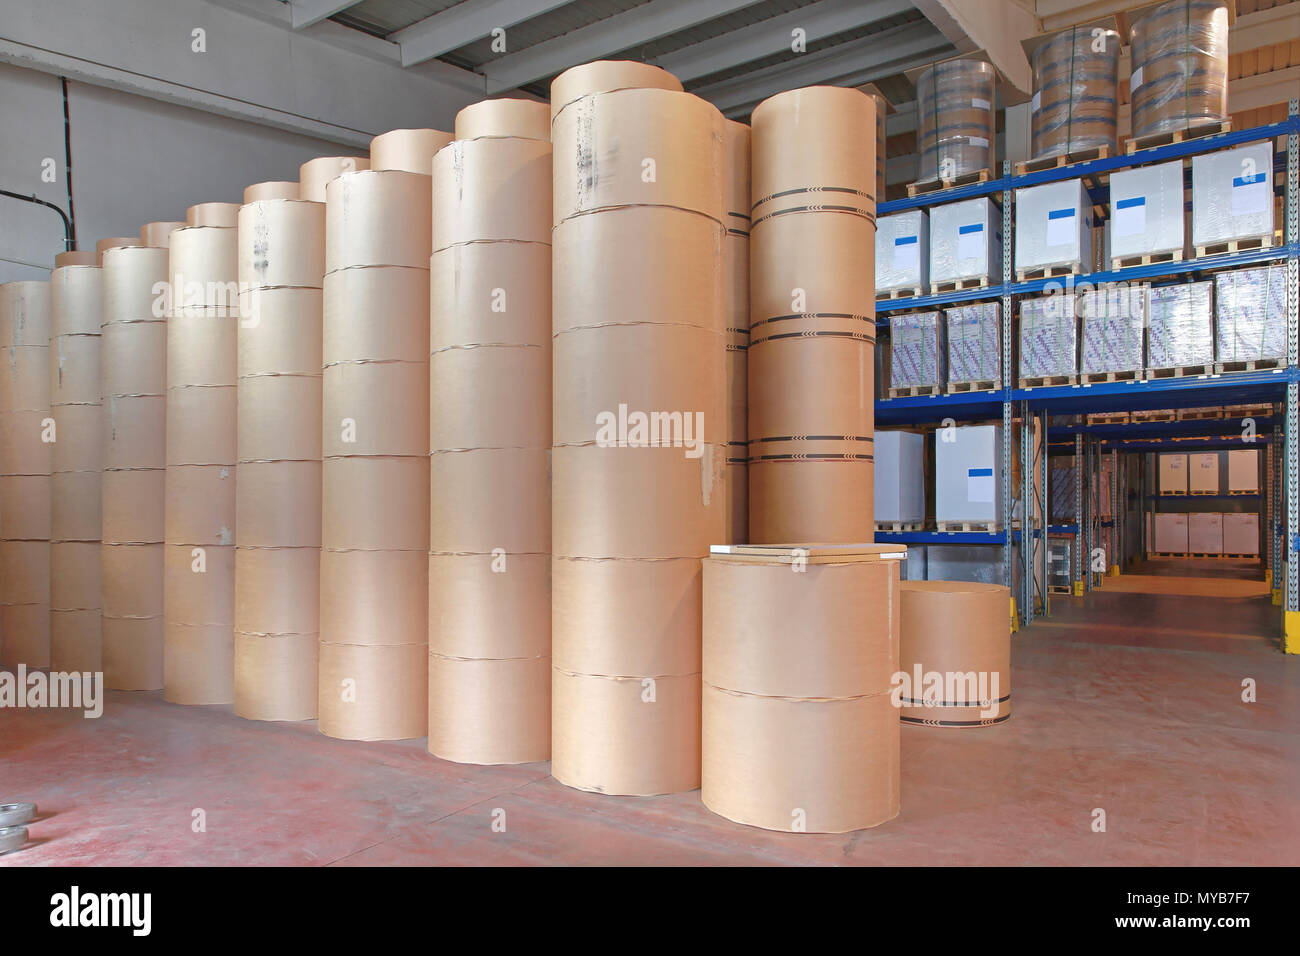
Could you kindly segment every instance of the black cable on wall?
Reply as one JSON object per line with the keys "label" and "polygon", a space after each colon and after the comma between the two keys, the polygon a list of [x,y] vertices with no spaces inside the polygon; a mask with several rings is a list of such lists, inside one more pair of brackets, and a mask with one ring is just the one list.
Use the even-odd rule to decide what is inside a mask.
{"label": "black cable on wall", "polygon": [[65,151],[65,172],[67,195],[68,214],[66,218],[67,228],[66,248],[70,250],[76,248],[75,212],[73,199],[72,164],[68,85],[66,77],[60,76],[63,108]]}

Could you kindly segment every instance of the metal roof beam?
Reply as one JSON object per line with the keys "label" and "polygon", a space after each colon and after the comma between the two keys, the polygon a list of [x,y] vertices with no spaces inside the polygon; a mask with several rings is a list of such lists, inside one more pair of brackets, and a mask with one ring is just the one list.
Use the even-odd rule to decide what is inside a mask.
{"label": "metal roof beam", "polygon": [[360,0],[291,0],[289,5],[291,10],[291,22],[293,30],[301,30],[314,25],[357,4]]}
{"label": "metal roof beam", "polygon": [[487,36],[493,29],[510,27],[568,4],[571,0],[463,0],[458,4],[393,33],[386,38],[399,44],[403,66],[408,66],[438,57]]}

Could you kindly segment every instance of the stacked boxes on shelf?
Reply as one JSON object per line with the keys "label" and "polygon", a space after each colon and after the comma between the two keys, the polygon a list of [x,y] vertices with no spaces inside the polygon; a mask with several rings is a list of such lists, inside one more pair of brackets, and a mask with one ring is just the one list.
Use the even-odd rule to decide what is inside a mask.
{"label": "stacked boxes on shelf", "polygon": [[947,380],[946,368],[947,350],[945,341],[946,325],[941,312],[933,311],[890,316],[891,357],[890,362],[890,396],[918,393],[932,394],[942,390]]}
{"label": "stacked boxes on shelf", "polygon": [[1273,144],[1266,141],[1246,145],[1239,148],[1196,155],[1192,159],[1192,243],[1198,255],[1237,250],[1241,247],[1270,246],[1273,238]]}
{"label": "stacked boxes on shelf", "polygon": [[899,214],[882,217],[877,221],[876,242],[876,291],[878,296],[895,291],[921,294],[929,286],[929,216],[924,210],[911,210]]}
{"label": "stacked boxes on shelf", "polygon": [[1181,160],[1167,163],[1115,171],[1110,177],[1110,197],[1111,215],[1107,224],[1109,248],[1108,259],[1112,268],[1149,263],[1153,261],[1177,261],[1183,258],[1185,250],[1183,166]]}
{"label": "stacked boxes on shelf", "polygon": [[1213,311],[1211,303],[1211,283],[1207,281],[1156,287],[1147,291],[1148,345],[1147,377],[1164,377],[1186,373],[1197,374],[1206,372],[1213,361],[1214,349]]}
{"label": "stacked boxes on shelf", "polygon": [[1285,364],[1287,343],[1286,302],[1286,265],[1273,266],[1220,272],[1214,277],[1215,307],[1214,311],[1216,372],[1249,370],[1257,367],[1269,368]]}
{"label": "stacked boxes on shelf", "polygon": [[1187,483],[1187,493],[1194,495],[1217,495],[1219,491],[1219,454],[1216,452],[1188,454]]}
{"label": "stacked boxes on shelf", "polygon": [[1222,552],[1226,555],[1257,555],[1259,551],[1259,515],[1252,513],[1224,513],[1222,517]]}
{"label": "stacked boxes on shelf", "polygon": [[1188,539],[1188,552],[1192,554],[1221,554],[1223,550],[1223,514],[1214,512],[1190,513],[1187,517]]}
{"label": "stacked boxes on shelf", "polygon": [[1002,344],[1000,303],[995,302],[982,302],[946,309],[947,359],[948,391],[991,389],[1000,388],[1002,377]]}
{"label": "stacked boxes on shelf", "polygon": [[1187,554],[1189,539],[1188,515],[1184,513],[1161,513],[1154,516],[1153,552],[1164,554]]}
{"label": "stacked boxes on shelf", "polygon": [[1088,271],[1092,264],[1091,202],[1081,179],[1072,179],[1016,190],[1014,244],[1016,273],[1021,279],[1038,274],[1050,275]]}
{"label": "stacked boxes on shelf", "polygon": [[1080,297],[1079,307],[1082,345],[1080,359],[1080,371],[1087,380],[1125,380],[1138,378],[1145,366],[1144,331],[1146,320],[1146,289],[1121,283],[1117,285],[1085,291]]}
{"label": "stacked boxes on shelf", "polygon": [[[1059,294],[1035,299],[1027,299],[1021,302],[1019,348],[1020,348],[1019,373],[1021,387],[1057,384],[1072,384],[1078,376],[1077,305],[1076,296]],[[1063,382],[1052,381],[1061,377]]]}
{"label": "stacked boxes on shelf", "polygon": [[941,429],[935,434],[935,507],[936,521],[940,530],[945,530],[945,525],[953,525],[952,530],[965,530],[973,526],[992,528],[1002,525],[1002,485],[1011,477],[1003,474],[1002,459],[1002,427],[995,424]]}
{"label": "stacked boxes on shelf", "polygon": [[1001,272],[1002,243],[1000,210],[987,196],[935,207],[930,212],[930,254],[929,277],[931,292],[939,292],[950,286],[956,288],[976,287],[998,282]]}
{"label": "stacked boxes on shelf", "polygon": [[1259,452],[1252,450],[1232,450],[1227,452],[1228,468],[1228,494],[1251,494],[1259,492]]}
{"label": "stacked boxes on shelf", "polygon": [[878,431],[875,436],[874,515],[877,526],[886,525],[899,525],[914,529],[920,528],[925,516],[924,463],[924,436],[916,431]]}
{"label": "stacked boxes on shelf", "polygon": [[1187,454],[1161,454],[1158,458],[1158,487],[1160,495],[1186,495],[1188,490],[1188,481]]}

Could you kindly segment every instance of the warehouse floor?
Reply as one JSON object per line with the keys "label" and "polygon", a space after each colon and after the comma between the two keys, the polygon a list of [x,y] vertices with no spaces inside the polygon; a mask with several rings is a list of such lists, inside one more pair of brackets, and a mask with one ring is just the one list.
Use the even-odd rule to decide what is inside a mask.
{"label": "warehouse floor", "polygon": [[[902,813],[878,829],[842,835],[785,835],[732,824],[704,809],[698,792],[653,798],[618,798],[573,791],[548,778],[546,764],[489,768],[450,764],[427,756],[423,741],[365,744],[326,739],[311,724],[256,724],[236,718],[227,707],[173,707],[156,694],[111,693],[103,718],[90,722],[63,710],[0,712],[0,800],[35,799],[42,813],[26,849],[0,858],[0,867],[27,864],[806,864],[1291,864],[1300,855],[1300,665],[1277,650],[1277,612],[1267,597],[1215,597],[1127,592],[1108,585],[1086,599],[1053,598],[1053,614],[1014,636],[1013,718],[1004,725],[965,732],[903,727]],[[1258,703],[1242,703],[1242,680],[1256,681]],[[205,811],[207,832],[192,832],[193,810]],[[1106,832],[1093,832],[1094,808],[1105,810]],[[505,810],[505,833],[492,829],[495,809]]]}

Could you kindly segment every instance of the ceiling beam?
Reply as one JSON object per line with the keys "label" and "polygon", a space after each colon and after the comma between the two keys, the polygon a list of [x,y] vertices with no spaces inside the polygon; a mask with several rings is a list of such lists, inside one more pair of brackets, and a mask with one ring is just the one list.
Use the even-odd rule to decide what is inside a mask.
{"label": "ceiling beam", "polygon": [[360,0],[290,0],[292,29],[301,30],[314,25],[348,8],[357,4]]}
{"label": "ceiling beam", "polygon": [[793,29],[804,29],[807,42],[812,43],[914,9],[912,0],[820,0],[820,1],[660,56],[653,62],[686,82],[733,68],[791,48]]}
{"label": "ceiling beam", "polygon": [[462,0],[462,2],[389,35],[387,39],[399,44],[403,65],[408,66],[438,57],[487,36],[493,29],[509,27],[568,4],[571,0]]}
{"label": "ceiling beam", "polygon": [[484,64],[479,70],[487,77],[487,94],[496,94],[553,76],[572,66],[602,58],[726,15],[754,4],[758,0],[654,0],[645,4]]}

